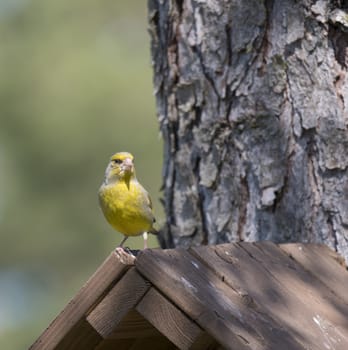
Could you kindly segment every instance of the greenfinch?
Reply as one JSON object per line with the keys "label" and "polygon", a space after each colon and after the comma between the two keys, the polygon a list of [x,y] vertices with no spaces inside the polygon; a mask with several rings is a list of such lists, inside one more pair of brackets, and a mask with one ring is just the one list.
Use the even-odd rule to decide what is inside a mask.
{"label": "greenfinch", "polygon": [[136,177],[134,163],[134,157],[129,152],[119,152],[112,156],[106,169],[104,181],[99,190],[98,194],[100,206],[106,219],[113,228],[125,236],[118,247],[122,248],[127,239],[132,236],[144,235],[144,249],[147,248],[147,233],[157,234],[157,230],[153,227],[155,220],[150,197],[148,193],[138,181]]}

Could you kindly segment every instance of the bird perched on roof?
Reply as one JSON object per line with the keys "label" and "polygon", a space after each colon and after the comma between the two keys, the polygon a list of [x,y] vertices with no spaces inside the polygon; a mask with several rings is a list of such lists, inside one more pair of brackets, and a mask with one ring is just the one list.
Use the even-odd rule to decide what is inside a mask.
{"label": "bird perched on roof", "polygon": [[104,181],[101,186],[98,193],[100,206],[106,219],[113,228],[125,236],[118,247],[122,248],[126,240],[131,236],[137,236],[143,234],[144,238],[144,249],[147,248],[147,233],[158,234],[153,225],[155,221],[151,200],[148,193],[138,181],[135,174],[134,159],[133,155],[127,152],[119,152],[112,156],[106,169]]}

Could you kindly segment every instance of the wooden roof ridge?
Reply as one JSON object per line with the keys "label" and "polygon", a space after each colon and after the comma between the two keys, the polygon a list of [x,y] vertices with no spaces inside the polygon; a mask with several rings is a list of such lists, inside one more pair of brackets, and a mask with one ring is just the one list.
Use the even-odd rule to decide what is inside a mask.
{"label": "wooden roof ridge", "polygon": [[32,350],[102,349],[223,349],[322,349],[348,350],[348,273],[341,257],[326,246],[317,244],[276,244],[269,242],[233,243],[184,249],[149,249],[139,252],[136,258],[129,255],[112,252],[105,261],[58,316],[29,349]]}

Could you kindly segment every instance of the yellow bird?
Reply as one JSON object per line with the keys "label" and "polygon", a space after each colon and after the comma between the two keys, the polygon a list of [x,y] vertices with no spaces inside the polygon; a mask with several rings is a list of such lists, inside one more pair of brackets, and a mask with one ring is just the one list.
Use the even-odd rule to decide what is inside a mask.
{"label": "yellow bird", "polygon": [[122,247],[127,239],[131,236],[137,236],[143,234],[144,238],[144,249],[147,248],[147,233],[158,234],[153,225],[155,221],[151,200],[148,193],[138,181],[135,174],[134,157],[129,152],[119,152],[112,156],[106,169],[104,181],[99,190],[98,194],[100,206],[106,219],[113,228],[125,236],[118,247]]}

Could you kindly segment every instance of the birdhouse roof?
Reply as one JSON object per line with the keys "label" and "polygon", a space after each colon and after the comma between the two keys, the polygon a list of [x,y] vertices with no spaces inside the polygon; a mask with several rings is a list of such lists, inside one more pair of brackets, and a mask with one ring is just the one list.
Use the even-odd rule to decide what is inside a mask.
{"label": "birdhouse roof", "polygon": [[348,273],[342,259],[326,246],[314,244],[276,244],[269,242],[238,243],[182,249],[150,249],[139,252],[136,258],[126,254],[112,253],[32,346],[31,350],[95,349],[99,350],[118,349],[236,349],[240,350],[305,349],[348,349]]}

